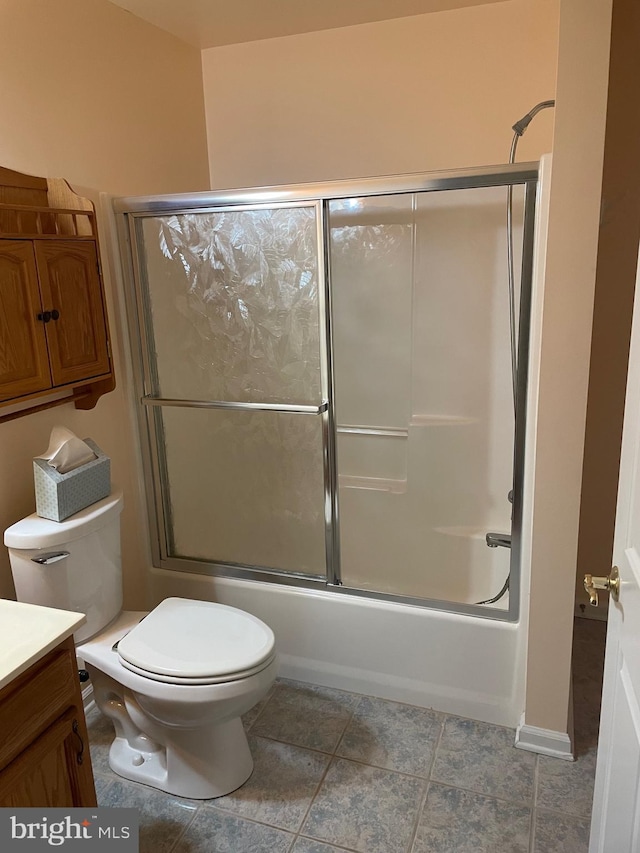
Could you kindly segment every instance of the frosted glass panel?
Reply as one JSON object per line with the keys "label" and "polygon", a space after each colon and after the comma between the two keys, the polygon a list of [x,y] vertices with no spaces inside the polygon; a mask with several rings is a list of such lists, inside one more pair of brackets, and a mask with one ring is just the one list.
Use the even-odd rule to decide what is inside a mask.
{"label": "frosted glass panel", "polygon": [[406,427],[410,410],[410,399],[413,196],[403,196],[350,199],[330,202],[329,210],[335,365],[334,381],[337,395],[339,425],[399,426]]}
{"label": "frosted glass panel", "polygon": [[170,556],[252,565],[300,573],[325,575],[323,463],[320,416],[276,413],[166,407],[156,411],[164,433],[164,445],[160,447],[166,469],[165,488],[170,508]]}
{"label": "frosted glass panel", "polygon": [[315,205],[217,212],[198,212],[142,219],[142,233],[152,331],[149,336],[155,362],[156,394],[166,398],[318,405],[321,400],[319,314],[318,229]]}
{"label": "frosted glass panel", "polygon": [[[348,199],[330,205],[331,268],[338,467],[342,580],[346,586],[389,593],[473,604],[497,594],[510,572],[510,550],[486,547],[486,532],[511,532],[511,505],[506,498],[513,484],[514,417],[510,365],[509,304],[506,253],[506,187],[408,194],[374,199]],[[514,187],[516,286],[520,279],[524,188]],[[507,608],[508,596],[493,606]]]}

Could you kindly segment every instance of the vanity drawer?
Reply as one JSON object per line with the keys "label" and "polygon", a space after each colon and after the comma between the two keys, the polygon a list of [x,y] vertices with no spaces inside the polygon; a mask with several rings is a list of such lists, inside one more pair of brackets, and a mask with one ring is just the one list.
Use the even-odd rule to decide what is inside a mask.
{"label": "vanity drawer", "polygon": [[32,666],[0,691],[0,730],[2,737],[0,744],[0,769],[4,767],[70,706],[74,704],[77,675],[77,666],[74,653],[68,648],[57,648]]}

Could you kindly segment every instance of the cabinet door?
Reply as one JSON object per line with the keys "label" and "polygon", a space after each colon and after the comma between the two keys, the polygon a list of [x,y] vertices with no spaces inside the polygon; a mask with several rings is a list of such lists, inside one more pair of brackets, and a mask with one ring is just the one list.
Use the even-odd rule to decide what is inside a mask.
{"label": "cabinet door", "polygon": [[87,241],[41,240],[34,243],[44,309],[54,312],[54,318],[46,326],[52,377],[54,386],[81,381],[110,372],[105,316],[95,242]]}
{"label": "cabinet door", "polygon": [[18,241],[0,240],[0,401],[45,390],[51,387],[51,380],[44,324],[37,317],[42,309],[32,241]]}
{"label": "cabinet door", "polygon": [[70,709],[47,729],[9,765],[5,768],[0,776],[0,807],[75,807],[96,805],[90,762],[85,762],[89,747],[80,736],[76,710]]}

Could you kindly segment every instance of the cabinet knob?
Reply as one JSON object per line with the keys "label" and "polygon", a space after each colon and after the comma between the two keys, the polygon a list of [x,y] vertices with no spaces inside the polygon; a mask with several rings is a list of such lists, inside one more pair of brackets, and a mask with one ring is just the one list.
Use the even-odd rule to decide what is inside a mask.
{"label": "cabinet knob", "polygon": [[51,319],[55,321],[59,320],[60,315],[59,311],[57,309],[53,309],[51,312]]}
{"label": "cabinet knob", "polygon": [[37,314],[37,319],[44,323],[48,323],[52,318],[52,312],[48,311],[44,311]]}

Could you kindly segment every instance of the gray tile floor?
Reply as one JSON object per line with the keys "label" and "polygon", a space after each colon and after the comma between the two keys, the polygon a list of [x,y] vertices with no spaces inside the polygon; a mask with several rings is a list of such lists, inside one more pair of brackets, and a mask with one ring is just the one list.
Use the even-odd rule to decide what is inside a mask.
{"label": "gray tile floor", "polygon": [[99,804],[138,807],[141,819],[141,853],[325,853],[340,851],[380,853],[587,853],[595,765],[601,672],[604,642],[604,624],[577,619],[574,647],[574,689],[577,759],[574,764],[514,749],[513,730],[419,708],[285,679],[244,719],[255,763],[253,775],[241,789],[223,798],[203,802],[182,799],[118,778],[108,767],[107,752],[112,735],[111,724],[95,709],[88,716],[91,750]]}

